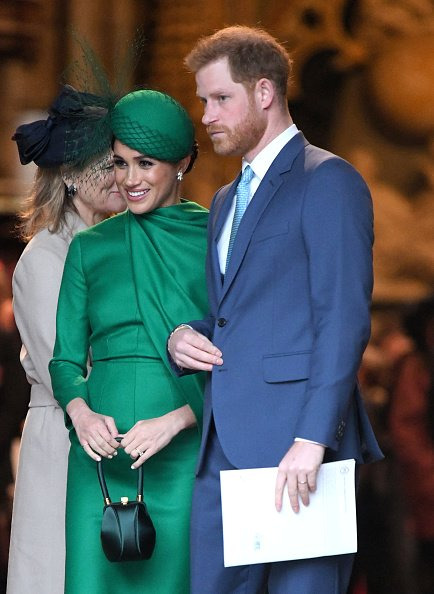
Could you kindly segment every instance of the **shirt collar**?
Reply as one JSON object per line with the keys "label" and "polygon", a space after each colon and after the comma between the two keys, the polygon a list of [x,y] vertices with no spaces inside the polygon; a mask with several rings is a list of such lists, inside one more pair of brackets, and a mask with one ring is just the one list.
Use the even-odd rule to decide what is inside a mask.
{"label": "shirt collar", "polygon": [[262,180],[274,160],[283,148],[299,131],[296,125],[292,124],[274,139],[255,157],[251,163],[249,163],[243,159],[242,164],[242,172],[248,164],[250,165],[256,177]]}

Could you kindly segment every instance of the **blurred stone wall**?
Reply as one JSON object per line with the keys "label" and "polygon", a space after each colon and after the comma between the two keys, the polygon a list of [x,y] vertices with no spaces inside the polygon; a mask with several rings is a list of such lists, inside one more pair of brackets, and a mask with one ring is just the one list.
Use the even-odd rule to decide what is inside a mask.
{"label": "blurred stone wall", "polygon": [[201,106],[195,95],[194,77],[184,69],[182,60],[198,38],[226,25],[238,23],[264,27],[279,38],[293,54],[295,62],[290,91],[290,108],[296,122],[311,142],[332,150],[353,162],[367,179],[373,195],[376,216],[375,285],[374,295],[376,302],[412,300],[432,292],[434,277],[434,64],[434,0],[283,0],[206,0],[2,0],[0,4],[0,148],[0,210],[14,211],[29,182],[18,162],[15,148],[10,138],[16,125],[47,107],[57,91],[62,72],[79,56],[79,48],[67,30],[72,26],[91,43],[108,72],[112,74],[138,27],[142,27],[146,39],[143,53],[129,87],[148,86],[169,92],[186,106],[195,121],[200,148],[200,156],[194,171],[185,179],[184,194],[208,206],[215,190],[233,177],[239,168],[239,159],[216,157],[201,123]]}

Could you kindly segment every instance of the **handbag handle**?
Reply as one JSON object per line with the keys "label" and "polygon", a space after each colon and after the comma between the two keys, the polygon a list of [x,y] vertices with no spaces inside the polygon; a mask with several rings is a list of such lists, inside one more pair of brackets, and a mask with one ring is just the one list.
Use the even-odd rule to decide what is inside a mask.
{"label": "handbag handle", "polygon": [[[105,504],[109,505],[111,502],[105,478],[103,467],[103,457],[97,462],[97,473]],[[137,495],[136,500],[142,503],[143,499],[143,464],[138,469],[137,491]],[[120,442],[123,438],[115,437],[116,441]]]}

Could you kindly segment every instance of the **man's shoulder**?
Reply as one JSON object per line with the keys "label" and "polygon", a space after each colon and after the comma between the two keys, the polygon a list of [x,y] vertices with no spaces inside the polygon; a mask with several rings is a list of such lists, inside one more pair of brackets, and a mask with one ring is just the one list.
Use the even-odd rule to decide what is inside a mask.
{"label": "man's shoulder", "polygon": [[214,196],[214,200],[220,200],[224,199],[230,190],[235,180],[232,180],[232,181],[219,188],[216,192]]}
{"label": "man's shoulder", "polygon": [[219,188],[215,193],[213,197],[210,212],[210,217],[213,212],[215,216],[216,210],[220,210],[227,196],[230,192],[231,188],[233,185],[235,180],[232,181],[225,185]]}
{"label": "man's shoulder", "polygon": [[314,170],[320,173],[328,174],[332,172],[353,175],[359,175],[357,171],[352,164],[342,157],[326,149],[307,143],[305,150],[305,162],[306,170],[310,171]]}

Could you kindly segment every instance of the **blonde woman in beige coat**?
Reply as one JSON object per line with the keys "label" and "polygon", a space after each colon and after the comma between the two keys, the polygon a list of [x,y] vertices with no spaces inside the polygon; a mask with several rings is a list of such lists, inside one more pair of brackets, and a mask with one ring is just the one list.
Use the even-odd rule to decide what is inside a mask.
{"label": "blonde woman in beige coat", "polygon": [[49,119],[18,127],[15,136],[22,164],[32,161],[38,165],[34,185],[21,218],[22,237],[29,242],[18,261],[13,278],[14,315],[22,341],[21,361],[31,387],[31,397],[22,437],[14,501],[10,546],[7,594],[61,594],[64,590],[64,574],[65,552],[64,534],[67,463],[69,447],[68,431],[65,427],[63,412],[53,397],[48,369],[55,340],[55,321],[58,296],[64,264],[69,245],[75,233],[106,218],[111,213],[125,210],[125,205],[114,182],[113,164],[107,156],[84,167],[78,167],[69,161],[65,167],[65,146],[73,126],[75,142],[80,138],[77,128],[77,109],[85,111],[85,105],[91,97],[65,86],[50,110]]}

